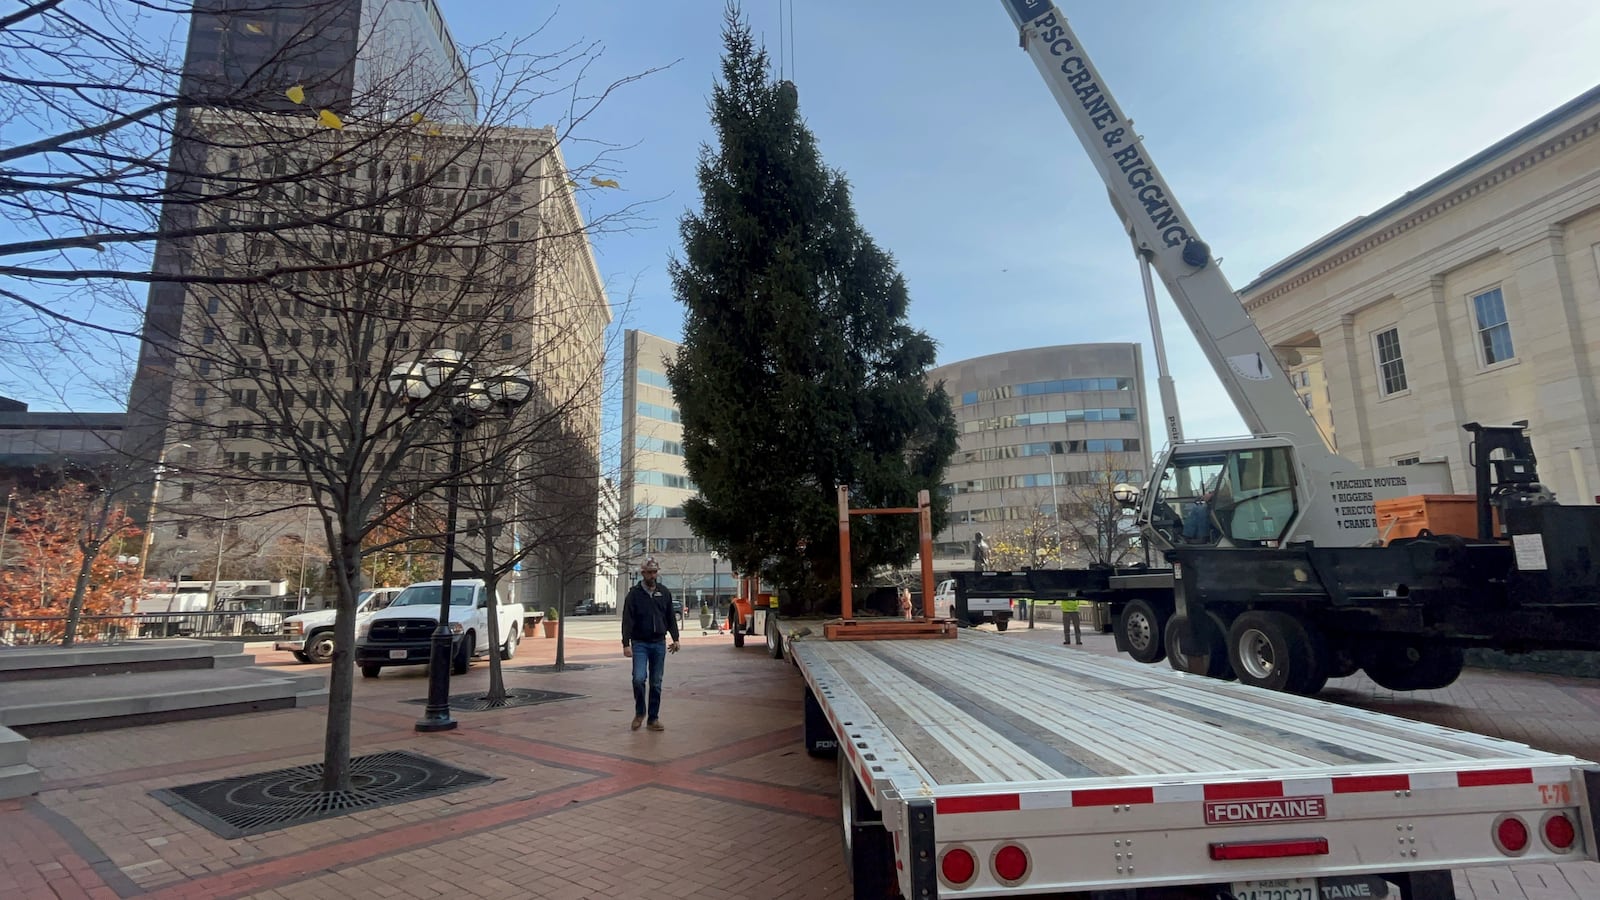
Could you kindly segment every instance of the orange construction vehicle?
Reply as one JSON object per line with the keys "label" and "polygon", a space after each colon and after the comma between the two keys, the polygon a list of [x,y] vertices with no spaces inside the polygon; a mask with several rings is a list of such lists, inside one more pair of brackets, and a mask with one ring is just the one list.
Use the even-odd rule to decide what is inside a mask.
{"label": "orange construction vehicle", "polygon": [[781,658],[781,642],[777,634],[775,618],[778,600],[775,592],[761,590],[760,576],[740,576],[737,581],[736,595],[730,603],[728,624],[736,649],[744,646],[746,636],[763,635],[766,641],[769,652],[775,659]]}

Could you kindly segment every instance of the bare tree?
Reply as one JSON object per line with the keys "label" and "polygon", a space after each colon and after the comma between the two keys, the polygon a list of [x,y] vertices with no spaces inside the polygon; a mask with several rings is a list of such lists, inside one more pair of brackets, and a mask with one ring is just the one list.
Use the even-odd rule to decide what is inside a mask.
{"label": "bare tree", "polygon": [[1096,460],[1095,466],[1086,473],[1085,482],[1069,485],[1061,489],[1060,526],[1067,564],[1094,567],[1121,567],[1142,559],[1142,546],[1134,518],[1114,497],[1114,489],[1118,483],[1134,480],[1127,468],[1128,457],[1108,452]]}

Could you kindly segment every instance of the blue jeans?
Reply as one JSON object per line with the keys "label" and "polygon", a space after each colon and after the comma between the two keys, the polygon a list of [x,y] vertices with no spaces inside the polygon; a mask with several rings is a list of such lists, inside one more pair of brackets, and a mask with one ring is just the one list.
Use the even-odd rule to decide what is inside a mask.
{"label": "blue jeans", "polygon": [[664,665],[666,654],[666,640],[650,642],[633,641],[632,645],[633,653],[632,685],[635,703],[635,716],[644,716],[647,712],[646,684],[648,675],[648,721],[658,720],[661,700]]}

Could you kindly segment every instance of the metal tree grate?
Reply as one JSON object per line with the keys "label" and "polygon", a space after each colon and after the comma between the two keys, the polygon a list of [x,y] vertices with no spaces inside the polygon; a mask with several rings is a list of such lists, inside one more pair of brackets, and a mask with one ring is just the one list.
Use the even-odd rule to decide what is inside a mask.
{"label": "metal tree grate", "polygon": [[[530,706],[572,699],[581,699],[583,695],[553,691],[519,688],[507,688],[506,699],[502,704],[491,706],[485,694],[477,693],[453,695],[449,699],[451,710],[469,712]],[[404,701],[415,704],[426,704],[426,698]]]}
{"label": "metal tree grate", "polygon": [[[511,670],[538,674],[554,674],[558,671],[553,664],[541,664],[518,667]],[[603,665],[583,663],[565,663],[561,671],[582,671],[607,667]]]}
{"label": "metal tree grate", "polygon": [[153,791],[149,793],[220,837],[232,839],[332,818],[364,810],[416,800],[493,782],[498,778],[457,768],[409,751],[387,751],[351,759],[351,790],[325,793],[319,789],[323,766],[319,763]]}

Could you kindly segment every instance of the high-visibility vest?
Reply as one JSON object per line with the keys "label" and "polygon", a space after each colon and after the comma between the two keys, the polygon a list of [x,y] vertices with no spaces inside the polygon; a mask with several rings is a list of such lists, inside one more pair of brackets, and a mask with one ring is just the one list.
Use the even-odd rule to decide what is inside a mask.
{"label": "high-visibility vest", "polygon": [[1076,599],[1059,600],[1062,612],[1078,612],[1080,600]]}

